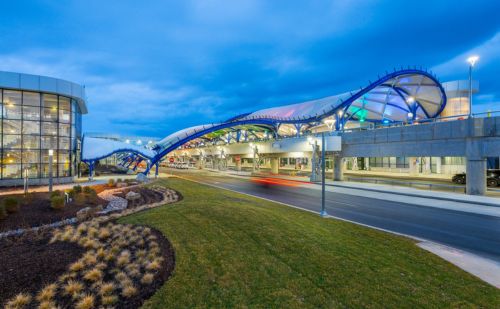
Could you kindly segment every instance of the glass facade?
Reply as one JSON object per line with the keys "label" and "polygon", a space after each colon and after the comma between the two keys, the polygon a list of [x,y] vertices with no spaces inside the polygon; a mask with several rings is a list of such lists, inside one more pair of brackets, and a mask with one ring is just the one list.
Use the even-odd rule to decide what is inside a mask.
{"label": "glass facade", "polygon": [[77,165],[81,141],[81,113],[75,100],[64,96],[38,92],[4,89],[0,89],[0,179],[21,179],[26,172],[30,178],[47,178],[49,174],[49,150],[53,149],[53,177],[68,177],[76,175]]}

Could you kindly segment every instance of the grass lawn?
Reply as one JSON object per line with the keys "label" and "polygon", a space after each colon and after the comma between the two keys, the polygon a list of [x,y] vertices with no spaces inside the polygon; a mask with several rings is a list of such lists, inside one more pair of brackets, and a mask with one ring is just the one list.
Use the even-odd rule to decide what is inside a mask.
{"label": "grass lawn", "polygon": [[322,219],[317,215],[263,200],[179,179],[174,178],[158,182],[177,190],[185,196],[181,202],[122,218],[120,222],[149,225],[158,229],[172,242],[176,252],[176,266],[173,277],[143,306],[147,308],[189,308],[195,307],[232,308],[334,308],[338,307],[401,308],[449,308],[466,307],[500,308],[500,291],[432,254],[420,249],[411,240],[333,219]]}

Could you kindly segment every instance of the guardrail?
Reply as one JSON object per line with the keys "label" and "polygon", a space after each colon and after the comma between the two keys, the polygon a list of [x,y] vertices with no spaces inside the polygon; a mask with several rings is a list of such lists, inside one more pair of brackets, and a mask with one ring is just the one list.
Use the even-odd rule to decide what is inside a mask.
{"label": "guardrail", "polygon": [[[442,184],[430,183],[411,181],[392,180],[388,179],[373,178],[355,177],[349,177],[345,177],[347,181],[365,182],[369,183],[382,184],[387,184],[391,185],[412,187],[414,188],[418,187],[422,187],[426,188],[431,191],[434,189],[439,189],[439,188],[451,190],[453,192],[462,191],[464,194],[466,189],[465,186],[455,185]],[[491,190],[500,191],[497,189],[493,189]]]}

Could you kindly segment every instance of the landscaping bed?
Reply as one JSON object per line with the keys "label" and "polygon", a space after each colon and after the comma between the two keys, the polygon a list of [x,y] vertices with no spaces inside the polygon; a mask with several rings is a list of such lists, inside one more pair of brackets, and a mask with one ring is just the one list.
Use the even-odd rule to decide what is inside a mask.
{"label": "landscaping bed", "polygon": [[21,308],[52,308],[56,306],[63,308],[95,308],[103,306],[111,306],[119,308],[137,308],[159,288],[171,276],[175,263],[174,251],[168,240],[157,231],[146,227],[117,224],[113,222],[100,223],[95,220],[83,223],[75,227],[71,225],[38,235],[31,233],[20,237],[1,239],[0,245],[0,304],[7,307],[22,304]]}
{"label": "landscaping bed", "polygon": [[22,228],[28,228],[53,223],[74,217],[79,210],[85,207],[95,207],[99,205],[105,205],[108,203],[97,196],[93,196],[90,198],[83,197],[66,204],[62,209],[54,209],[51,207],[50,194],[47,192],[38,192],[34,193],[29,193],[26,198],[22,195],[0,196],[0,203],[8,197],[13,197],[19,202],[19,209],[15,212],[8,214],[6,218],[0,221],[0,232]]}
{"label": "landscaping bed", "polygon": [[0,282],[0,300],[10,299],[21,291],[33,294],[46,284],[57,280],[58,276],[62,274],[70,264],[79,258],[86,251],[81,247],[72,243],[66,243],[62,242],[49,244],[51,236],[49,232],[44,233],[28,233],[18,237],[5,238],[0,240]]}
{"label": "landscaping bed", "polygon": [[163,200],[163,194],[157,191],[145,187],[139,186],[141,187],[137,187],[129,189],[127,188],[120,192],[113,193],[113,195],[121,197],[126,199],[127,193],[131,192],[139,193],[140,197],[132,200],[128,200],[128,208],[134,208],[142,205],[159,202]]}

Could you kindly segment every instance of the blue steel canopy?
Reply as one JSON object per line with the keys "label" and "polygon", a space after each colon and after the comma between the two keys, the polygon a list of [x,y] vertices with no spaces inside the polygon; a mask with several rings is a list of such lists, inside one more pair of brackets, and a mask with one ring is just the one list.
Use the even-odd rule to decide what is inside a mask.
{"label": "blue steel canopy", "polygon": [[277,131],[278,126],[283,123],[302,124],[310,124],[315,123],[333,115],[336,119],[337,129],[352,120],[363,122],[401,122],[418,119],[433,118],[438,116],[446,105],[446,94],[438,80],[431,74],[425,71],[416,69],[405,69],[388,74],[356,92],[350,92],[310,101],[277,107],[269,108],[250,113],[239,115],[221,123],[195,126],[178,131],[161,140],[154,148],[159,154],[151,161],[155,162],[170,152],[188,142],[211,132],[226,128],[250,124],[265,126]]}
{"label": "blue steel canopy", "polygon": [[[200,125],[180,130],[164,138],[153,147],[154,153],[141,153],[145,157],[151,160],[145,173],[147,174],[152,166],[158,162],[167,154],[192,140],[199,138],[216,131],[231,128],[237,128],[248,125],[257,126],[276,133],[281,124],[293,124],[299,127],[303,124],[310,126],[316,125],[325,119],[333,116],[336,130],[341,129],[350,121],[369,122],[404,122],[410,120],[432,118],[439,116],[446,104],[446,94],[438,80],[431,74],[425,71],[416,69],[403,69],[386,75],[371,83],[366,87],[358,90],[310,101],[277,107],[268,108],[251,113],[242,114],[231,118],[223,122],[214,124]],[[109,147],[107,153],[114,152]],[[139,153],[138,148],[134,152]]]}

